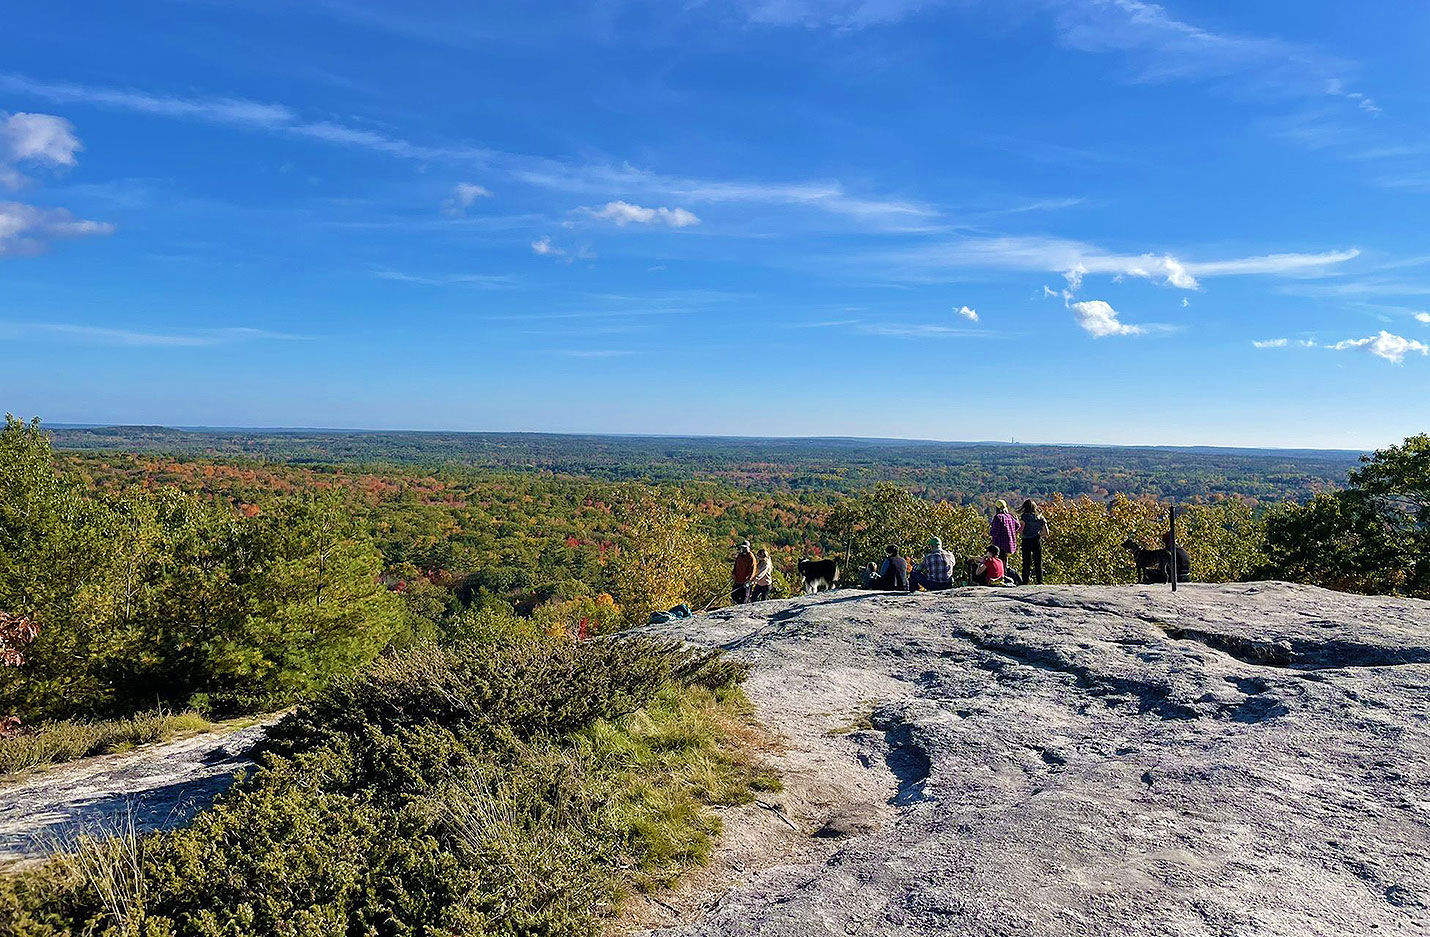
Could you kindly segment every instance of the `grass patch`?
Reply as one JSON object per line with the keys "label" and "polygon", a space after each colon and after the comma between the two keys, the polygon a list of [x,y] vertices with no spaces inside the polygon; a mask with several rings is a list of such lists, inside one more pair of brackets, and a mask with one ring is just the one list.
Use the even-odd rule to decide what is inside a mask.
{"label": "grass patch", "polygon": [[68,720],[41,724],[10,737],[0,739],[0,775],[11,773],[42,765],[60,763],[85,757],[126,751],[139,745],[168,740],[182,735],[211,729],[211,723],[197,712],[172,713],[157,711],[120,720],[104,721]]}
{"label": "grass patch", "polygon": [[85,840],[72,854],[0,880],[0,933],[31,937],[86,934],[323,937],[334,934],[415,935],[595,935],[628,891],[656,889],[709,856],[720,825],[709,806],[742,803],[779,782],[762,767],[748,704],[737,687],[744,669],[715,653],[691,651],[671,642],[637,637],[582,643],[546,641],[412,648],[320,692],[271,729],[255,770],[186,828],[147,836]]}

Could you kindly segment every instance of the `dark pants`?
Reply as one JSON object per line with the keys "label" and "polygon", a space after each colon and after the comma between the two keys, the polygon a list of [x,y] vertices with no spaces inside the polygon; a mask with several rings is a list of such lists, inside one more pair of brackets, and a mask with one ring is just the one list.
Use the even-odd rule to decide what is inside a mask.
{"label": "dark pants", "polygon": [[734,604],[747,604],[750,600],[750,584],[734,584],[731,593],[731,599]]}
{"label": "dark pants", "polygon": [[759,602],[768,599],[771,588],[770,584],[755,584],[751,590],[750,602]]}
{"label": "dark pants", "polygon": [[896,575],[890,575],[886,576],[877,576],[870,581],[869,588],[877,590],[905,592],[909,591],[908,583],[904,580]]}
{"label": "dark pants", "polygon": [[951,589],[953,585],[951,581],[935,581],[927,579],[921,572],[916,571],[910,574],[910,591],[917,591],[920,586],[929,591],[941,591]]}
{"label": "dark pants", "polygon": [[[1037,584],[1043,584],[1042,549],[1040,537],[1025,538],[1022,542],[1022,578],[1025,583],[1029,583],[1036,579]],[[1029,578],[1031,570],[1033,578]]]}

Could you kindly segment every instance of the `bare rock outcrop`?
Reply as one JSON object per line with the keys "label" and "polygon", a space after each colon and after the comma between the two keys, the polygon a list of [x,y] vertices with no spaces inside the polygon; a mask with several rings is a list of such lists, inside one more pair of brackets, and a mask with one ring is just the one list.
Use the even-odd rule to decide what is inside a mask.
{"label": "bare rock outcrop", "polygon": [[690,935],[956,934],[979,935],[1430,935],[1430,602],[1348,595],[1277,583],[1187,586],[1174,595],[1164,587],[1064,587],[964,590],[914,596],[848,592],[733,609],[660,628],[693,642],[725,645],[755,666],[747,688],[761,715],[788,743],[779,760],[809,817],[825,792],[829,815],[805,831],[838,843],[744,876],[695,922],[669,932]]}

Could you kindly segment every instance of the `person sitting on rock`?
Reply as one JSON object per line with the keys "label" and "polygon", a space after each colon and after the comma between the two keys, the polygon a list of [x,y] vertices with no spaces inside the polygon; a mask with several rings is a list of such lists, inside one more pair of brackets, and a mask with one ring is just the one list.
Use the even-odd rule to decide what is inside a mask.
{"label": "person sitting on rock", "polygon": [[1001,551],[999,546],[990,544],[984,557],[978,564],[974,573],[974,583],[981,586],[1004,585],[1005,565],[1000,555]]}
{"label": "person sitting on rock", "polygon": [[952,577],[955,564],[955,558],[952,553],[943,549],[941,539],[935,536],[930,539],[928,545],[929,551],[909,577],[909,591],[916,591],[921,587],[929,591],[940,591],[949,589],[953,587]]}
{"label": "person sitting on rock", "polygon": [[907,562],[900,554],[899,546],[889,545],[886,550],[886,556],[876,576],[872,579],[869,588],[903,592],[909,590],[909,575]]}

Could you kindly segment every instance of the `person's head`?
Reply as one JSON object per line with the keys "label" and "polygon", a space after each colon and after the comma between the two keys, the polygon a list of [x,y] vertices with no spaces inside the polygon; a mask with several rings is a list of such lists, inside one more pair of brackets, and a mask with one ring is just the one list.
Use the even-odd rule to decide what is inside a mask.
{"label": "person's head", "polygon": [[1170,548],[1172,544],[1172,535],[1171,530],[1162,535],[1162,542],[1164,546]]}
{"label": "person's head", "polygon": [[1037,514],[1037,507],[1035,503],[1032,499],[1026,499],[1021,506],[1022,513],[1027,514]]}
{"label": "person's head", "polygon": [[1000,499],[996,501],[995,507],[997,513],[1006,513],[1008,509],[1007,501]]}
{"label": "person's head", "polygon": [[898,555],[900,551],[898,545],[889,545],[886,549],[886,554],[892,557]]}
{"label": "person's head", "polygon": [[986,551],[986,555],[990,557],[997,557],[1000,555],[1000,551],[998,547],[994,545],[989,545]]}
{"label": "person's head", "polygon": [[768,558],[769,554],[766,548],[760,548],[757,553],[758,558]]}
{"label": "person's head", "polygon": [[738,548],[738,552],[742,554],[749,553],[751,549],[751,545],[749,541],[743,541]]}
{"label": "person's head", "polygon": [[939,537],[935,536],[930,538],[928,542],[928,547],[930,551],[938,551],[942,550],[942,543]]}

